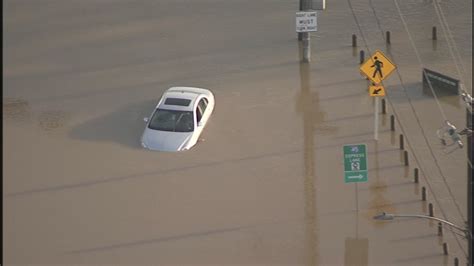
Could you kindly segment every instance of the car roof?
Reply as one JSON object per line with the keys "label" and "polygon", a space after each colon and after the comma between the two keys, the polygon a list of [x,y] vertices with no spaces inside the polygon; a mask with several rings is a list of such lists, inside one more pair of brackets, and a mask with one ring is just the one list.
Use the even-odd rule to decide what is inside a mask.
{"label": "car roof", "polygon": [[[164,109],[172,110],[187,111],[193,111],[194,104],[196,100],[199,96],[200,95],[196,93],[181,91],[183,92],[175,91],[166,91],[162,97],[162,101],[158,104],[157,108]],[[165,104],[166,100],[166,99],[171,98],[185,99],[190,100],[190,102],[188,106],[176,105]]]}

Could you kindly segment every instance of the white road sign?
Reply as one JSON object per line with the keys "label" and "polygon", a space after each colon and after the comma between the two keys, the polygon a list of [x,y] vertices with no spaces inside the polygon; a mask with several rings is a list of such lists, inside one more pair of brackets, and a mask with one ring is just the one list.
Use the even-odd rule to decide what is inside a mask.
{"label": "white road sign", "polygon": [[308,32],[317,31],[317,18],[315,10],[310,12],[296,12],[296,32]]}

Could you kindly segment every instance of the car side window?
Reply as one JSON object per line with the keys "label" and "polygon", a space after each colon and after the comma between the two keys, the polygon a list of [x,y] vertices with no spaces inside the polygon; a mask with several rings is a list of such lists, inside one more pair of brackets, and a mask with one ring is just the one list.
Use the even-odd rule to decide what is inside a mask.
{"label": "car side window", "polygon": [[201,109],[202,113],[204,113],[206,109],[208,103],[206,98],[202,98],[199,102],[198,105]]}
{"label": "car side window", "polygon": [[199,104],[196,108],[196,112],[197,122],[201,122],[200,121],[202,117],[203,112],[202,112],[200,107]]}

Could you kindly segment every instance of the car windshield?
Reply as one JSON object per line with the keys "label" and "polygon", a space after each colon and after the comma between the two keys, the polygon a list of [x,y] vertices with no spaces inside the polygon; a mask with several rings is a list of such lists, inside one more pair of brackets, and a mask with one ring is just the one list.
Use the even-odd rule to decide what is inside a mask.
{"label": "car windshield", "polygon": [[194,128],[193,115],[192,111],[181,111],[161,109],[157,109],[151,119],[148,127],[151,129],[163,131],[182,132],[192,132]]}

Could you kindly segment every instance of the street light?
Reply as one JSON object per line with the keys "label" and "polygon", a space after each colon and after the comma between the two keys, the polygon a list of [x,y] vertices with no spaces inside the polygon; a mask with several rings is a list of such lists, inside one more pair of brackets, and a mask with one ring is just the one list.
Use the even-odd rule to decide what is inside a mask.
{"label": "street light", "polygon": [[383,213],[374,216],[373,219],[378,220],[394,220],[394,218],[399,217],[423,218],[428,219],[435,220],[448,225],[463,232],[464,233],[466,238],[470,241],[471,237],[470,233],[468,229],[462,228],[448,221],[435,217],[428,216],[424,215],[418,215],[398,214],[393,214],[382,212]]}

